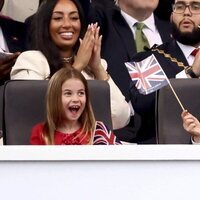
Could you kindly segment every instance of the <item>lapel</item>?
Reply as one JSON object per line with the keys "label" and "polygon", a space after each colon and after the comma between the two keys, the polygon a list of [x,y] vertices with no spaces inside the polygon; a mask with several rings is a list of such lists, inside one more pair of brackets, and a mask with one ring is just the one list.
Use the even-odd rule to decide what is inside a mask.
{"label": "lapel", "polygon": [[[132,59],[133,56],[136,52],[136,48],[134,40],[134,37],[132,31],[131,32],[130,28],[121,14],[119,9],[116,6],[116,10],[115,8],[112,18],[113,16],[113,26],[115,30],[120,38],[120,42],[121,40],[123,44],[129,58],[129,60]],[[131,43],[132,45],[129,44]]]}
{"label": "lapel", "polygon": [[[136,52],[136,48],[134,40],[134,36],[133,36],[132,32],[129,27],[125,20],[121,14],[119,9],[117,7],[114,9],[113,16],[113,25],[115,30],[118,34],[125,47],[124,49],[126,49],[129,59],[132,59],[133,56]],[[172,40],[171,35],[170,37],[171,31],[171,27],[170,23],[163,21],[159,20],[156,16],[155,18],[155,23],[158,30],[162,39],[163,43]],[[132,45],[129,44],[132,43]]]}
{"label": "lapel", "polygon": [[164,43],[170,41],[172,39],[171,34],[171,26],[170,22],[167,22],[160,20],[155,16],[154,15],[155,21],[155,23],[159,33],[163,42]]}

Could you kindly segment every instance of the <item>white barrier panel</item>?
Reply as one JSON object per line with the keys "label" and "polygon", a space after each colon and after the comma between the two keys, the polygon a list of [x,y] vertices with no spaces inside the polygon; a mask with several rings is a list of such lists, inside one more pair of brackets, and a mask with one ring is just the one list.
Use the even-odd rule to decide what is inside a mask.
{"label": "white barrier panel", "polygon": [[53,161],[68,160],[200,160],[200,145],[108,145],[110,146],[98,145],[95,146],[91,145],[85,145],[77,146],[73,145],[65,146],[67,145],[59,146],[26,146],[20,145],[16,146],[8,145],[6,146],[0,146],[0,161],[9,161],[22,160],[26,161],[35,160],[40,161],[40,160],[44,161],[55,160]]}
{"label": "white barrier panel", "polygon": [[199,160],[200,156],[200,147],[189,145],[146,145],[128,145],[126,146],[51,146],[53,147],[45,146],[4,146],[0,147],[0,174],[1,199],[18,199],[23,200],[27,199],[31,200],[35,199],[42,200],[68,199],[73,200],[130,200],[144,200],[148,199],[157,200],[179,199],[184,200],[199,197],[200,164]]}

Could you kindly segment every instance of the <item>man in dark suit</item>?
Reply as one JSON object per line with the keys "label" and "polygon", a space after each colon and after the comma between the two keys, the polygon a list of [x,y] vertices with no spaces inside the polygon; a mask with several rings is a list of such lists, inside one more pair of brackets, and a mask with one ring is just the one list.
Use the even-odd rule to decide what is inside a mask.
{"label": "man in dark suit", "polygon": [[[144,22],[146,26],[144,31],[149,42],[150,46],[152,46],[156,43],[157,44],[161,44],[170,40],[171,39],[170,34],[170,23],[166,22],[160,20],[154,16],[153,12],[156,8],[158,4],[158,0],[143,0],[145,1],[137,0],[119,0],[115,3],[111,1],[108,1],[107,6],[103,5],[100,0],[98,3],[92,3],[88,0],[83,2],[79,0],[82,4],[84,11],[85,9],[86,16],[89,20],[89,22],[97,22],[100,26],[100,31],[103,36],[102,45],[102,58],[105,58],[108,64],[108,71],[111,76],[122,92],[126,98],[127,102],[131,99],[130,88],[131,84],[131,80],[127,70],[124,63],[132,60],[133,56],[137,53],[136,48],[134,37],[135,37],[135,29],[134,25],[138,22]],[[131,119],[129,126],[126,127],[126,129],[115,131],[116,134],[121,140],[137,142],[138,141],[134,140],[138,128],[134,124],[139,124],[140,116],[138,119],[135,112],[135,117]]]}
{"label": "man in dark suit", "polygon": [[[1,29],[0,33],[0,37],[1,41],[0,48],[1,55],[0,56],[0,85],[2,85],[5,81],[9,79],[9,75],[11,68],[14,64],[16,59],[20,53],[21,51],[25,50],[25,42],[26,29],[24,23],[18,22],[13,20],[6,16],[0,15],[0,29]],[[4,1],[0,0],[0,8],[2,8],[3,7]],[[9,52],[14,54],[5,54],[5,52],[7,53]]]}
{"label": "man in dark suit", "polygon": [[[189,77],[194,78],[200,78],[200,52],[195,55],[196,49],[200,47],[200,30],[199,26],[200,22],[200,0],[195,1],[189,0],[176,0],[173,9],[172,16],[171,14],[172,30],[173,40],[162,45],[154,48],[150,51],[137,54],[133,59],[135,62],[140,61],[144,59],[153,54],[154,55],[165,72],[168,78],[185,78]],[[148,95],[141,95],[138,91],[133,84],[132,91],[132,103],[136,112],[140,115],[141,119],[141,126],[137,134],[137,141],[141,141],[145,138],[155,138],[155,92]]]}
{"label": "man in dark suit", "polygon": [[[119,0],[116,6],[113,1],[108,1],[107,5],[101,4],[102,1],[95,3],[90,4],[90,0],[86,1],[78,0],[81,2],[87,16],[90,22],[98,22],[100,26],[100,31],[103,36],[102,47],[102,57],[105,58],[108,63],[108,71],[127,99],[129,98],[129,89],[130,79],[126,68],[124,62],[131,60],[133,56],[136,52],[136,48],[135,44],[133,31],[130,27],[123,15],[121,14],[121,10],[126,13],[137,21],[143,21],[153,14],[153,12],[156,8],[158,4],[158,0],[149,1],[149,0],[142,1],[140,0]],[[152,17],[152,24],[155,18],[155,31],[160,37],[160,44],[170,40],[170,23],[161,21],[153,16]],[[146,35],[150,43],[155,38],[148,38],[148,35]],[[155,44],[153,42],[151,46]],[[136,2],[138,4],[136,7]]]}

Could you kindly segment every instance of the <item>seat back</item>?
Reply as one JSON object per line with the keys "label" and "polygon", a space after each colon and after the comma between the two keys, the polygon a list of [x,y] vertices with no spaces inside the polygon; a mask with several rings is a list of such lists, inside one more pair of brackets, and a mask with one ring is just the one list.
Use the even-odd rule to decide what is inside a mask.
{"label": "seat back", "polygon": [[[184,130],[181,116],[182,110],[169,85],[164,87],[157,92],[156,106],[157,122],[156,126],[157,128],[157,138],[159,144],[189,144],[191,140],[190,139],[190,135]],[[200,119],[200,79],[170,79],[171,84],[185,109],[186,109],[199,119]]]}
{"label": "seat back", "polygon": [[[4,144],[11,145],[25,145],[29,144],[30,135],[32,127],[39,122],[44,121],[45,113],[46,90],[47,90],[48,81],[44,80],[11,80],[6,83],[4,87],[3,112],[3,136]],[[95,116],[96,119],[104,122],[108,127],[112,129],[111,115],[110,100],[110,89],[108,83],[104,81],[88,80],[88,84],[90,93],[90,97]]]}

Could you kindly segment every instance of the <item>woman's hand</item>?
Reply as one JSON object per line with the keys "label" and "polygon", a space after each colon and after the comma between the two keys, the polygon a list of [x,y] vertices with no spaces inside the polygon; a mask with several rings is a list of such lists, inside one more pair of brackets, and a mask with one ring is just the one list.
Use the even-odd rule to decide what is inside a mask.
{"label": "woman's hand", "polygon": [[109,77],[106,70],[104,68],[101,63],[101,49],[102,35],[99,35],[100,28],[96,22],[94,25],[93,23],[94,37],[94,45],[91,57],[89,62],[89,66],[94,75],[96,79],[101,80],[108,80],[109,78]]}
{"label": "woman's hand", "polygon": [[99,32],[100,28],[99,25],[98,27],[96,22],[94,25],[93,23],[94,37],[94,44],[92,53],[89,63],[90,68],[95,71],[97,69],[98,69],[101,64],[101,55],[100,57],[101,50],[101,46],[102,36],[99,36]]}
{"label": "woman's hand", "polygon": [[195,117],[186,110],[184,111],[183,111],[181,115],[183,122],[183,126],[186,131],[190,133],[193,138],[194,141],[200,143],[200,123],[196,117]]}
{"label": "woman's hand", "polygon": [[80,71],[82,71],[87,65],[88,67],[89,61],[90,61],[94,46],[95,40],[95,32],[93,26],[95,25],[91,24],[87,26],[88,27],[84,37],[82,40],[80,38],[80,45],[77,54],[75,58],[75,60],[73,64],[73,67]]}

